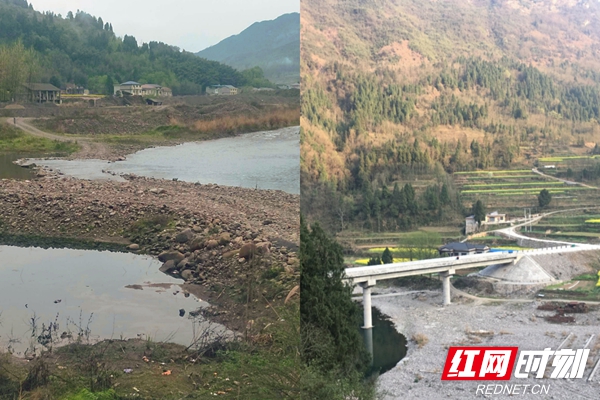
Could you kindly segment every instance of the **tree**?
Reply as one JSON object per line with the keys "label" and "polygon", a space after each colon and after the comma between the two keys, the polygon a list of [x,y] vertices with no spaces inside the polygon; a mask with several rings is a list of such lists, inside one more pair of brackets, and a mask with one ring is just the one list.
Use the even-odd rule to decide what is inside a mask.
{"label": "tree", "polygon": [[105,94],[107,94],[109,95],[114,93],[114,83],[113,79],[109,76],[108,75],[106,80],[105,87]]}
{"label": "tree", "polygon": [[378,257],[380,256],[375,256],[370,258],[367,264],[369,266],[380,265],[382,264],[382,260]]}
{"label": "tree", "polygon": [[58,88],[61,88],[62,84],[60,80],[57,76],[52,76],[49,81],[49,83],[53,85]]}
{"label": "tree", "polygon": [[451,201],[447,185],[444,183],[442,186],[440,194],[440,201],[443,206],[449,205],[451,202]]}
{"label": "tree", "polygon": [[481,200],[477,200],[477,201],[474,205],[473,203],[472,212],[475,218],[475,221],[481,224],[482,221],[485,221],[485,215],[486,213],[485,208]]}
{"label": "tree", "polygon": [[138,49],[138,45],[137,41],[134,36],[125,35],[123,39],[123,50],[127,52],[133,52],[137,50]]}
{"label": "tree", "polygon": [[368,367],[370,356],[363,343],[359,330],[362,319],[361,310],[351,297],[353,288],[342,281],[344,275],[343,251],[340,245],[328,237],[318,223],[309,228],[301,217],[300,236],[300,247],[301,289],[300,312],[302,347],[301,346],[302,357],[305,364],[324,373],[337,372],[341,380],[348,374],[364,373]]}
{"label": "tree", "polygon": [[384,264],[390,264],[394,262],[392,254],[388,247],[386,247],[382,254],[381,260],[383,263]]}
{"label": "tree", "polygon": [[541,190],[538,196],[538,202],[540,207],[543,208],[547,207],[550,203],[552,199],[552,195],[551,194],[547,189],[542,189],[544,190]]}

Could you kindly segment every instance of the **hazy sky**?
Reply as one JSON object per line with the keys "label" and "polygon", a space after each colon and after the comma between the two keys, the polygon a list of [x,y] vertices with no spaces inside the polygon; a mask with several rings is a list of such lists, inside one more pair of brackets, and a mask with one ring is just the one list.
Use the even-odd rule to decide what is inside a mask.
{"label": "hazy sky", "polygon": [[138,42],[160,41],[177,46],[188,51],[196,52],[215,44],[226,37],[237,34],[255,22],[274,19],[282,14],[299,11],[301,0],[132,0],[28,0],[37,11],[52,11],[65,17],[69,10],[75,13],[78,9],[112,23],[114,32],[121,37],[126,34],[135,36]]}

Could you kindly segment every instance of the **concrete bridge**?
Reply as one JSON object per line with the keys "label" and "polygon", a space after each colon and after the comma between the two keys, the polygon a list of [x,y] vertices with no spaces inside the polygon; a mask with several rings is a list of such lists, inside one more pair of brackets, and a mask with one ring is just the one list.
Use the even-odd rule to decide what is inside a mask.
{"label": "concrete bridge", "polygon": [[364,321],[364,329],[372,329],[371,289],[378,281],[403,277],[437,273],[443,278],[443,304],[447,305],[451,303],[450,284],[450,279],[456,270],[485,267],[492,265],[501,265],[516,264],[522,257],[549,254],[561,254],[567,252],[575,252],[595,250],[600,250],[600,245],[578,244],[563,242],[553,242],[561,246],[516,251],[510,250],[473,255],[469,255],[457,257],[447,257],[417,261],[396,263],[372,266],[345,268],[346,277],[344,281],[352,285],[358,285],[362,287],[363,293]]}
{"label": "concrete bridge", "polygon": [[508,253],[489,253],[456,257],[448,257],[416,261],[361,267],[352,267],[345,270],[346,277],[344,281],[352,285],[357,284],[362,287],[363,293],[364,321],[364,329],[372,329],[371,293],[371,289],[378,281],[403,277],[436,273],[442,275],[444,306],[451,303],[450,288],[450,279],[456,270],[484,267],[491,265],[508,264],[517,263],[524,255],[518,252]]}

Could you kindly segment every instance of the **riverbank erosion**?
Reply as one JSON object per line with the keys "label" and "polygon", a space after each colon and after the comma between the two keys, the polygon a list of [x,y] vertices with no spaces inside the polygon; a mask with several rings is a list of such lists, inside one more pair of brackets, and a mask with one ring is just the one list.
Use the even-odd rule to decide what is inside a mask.
{"label": "riverbank erosion", "polygon": [[[34,245],[45,237],[89,242],[91,247],[98,243],[108,243],[122,250],[156,256],[162,263],[161,271],[182,278],[183,289],[214,305],[203,312],[205,316],[234,330],[257,335],[275,314],[270,308],[282,304],[299,281],[297,250],[299,238],[299,196],[280,191],[248,189],[162,180],[124,175],[124,181],[88,181],[56,175],[51,175],[30,181],[0,180],[0,237],[7,241]],[[259,294],[252,287],[262,289]]]}

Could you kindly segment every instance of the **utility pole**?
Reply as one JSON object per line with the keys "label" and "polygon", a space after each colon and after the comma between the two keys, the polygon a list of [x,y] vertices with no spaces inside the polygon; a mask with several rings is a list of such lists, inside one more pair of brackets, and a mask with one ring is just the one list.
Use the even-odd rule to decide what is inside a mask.
{"label": "utility pole", "polygon": [[525,231],[527,232],[531,232],[532,230],[532,226],[531,222],[532,218],[531,213],[531,208],[524,208],[524,212],[525,224],[524,223]]}

